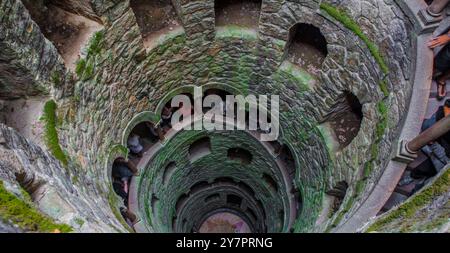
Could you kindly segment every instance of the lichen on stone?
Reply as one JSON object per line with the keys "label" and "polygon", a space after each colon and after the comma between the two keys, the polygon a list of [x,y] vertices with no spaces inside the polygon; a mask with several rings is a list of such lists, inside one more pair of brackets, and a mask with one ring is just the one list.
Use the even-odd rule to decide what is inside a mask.
{"label": "lichen on stone", "polygon": [[71,232],[72,228],[65,224],[60,224],[56,223],[50,218],[46,216],[39,211],[30,203],[21,199],[15,195],[7,191],[4,186],[2,181],[0,181],[0,219],[5,220],[14,224],[20,228],[27,232]]}

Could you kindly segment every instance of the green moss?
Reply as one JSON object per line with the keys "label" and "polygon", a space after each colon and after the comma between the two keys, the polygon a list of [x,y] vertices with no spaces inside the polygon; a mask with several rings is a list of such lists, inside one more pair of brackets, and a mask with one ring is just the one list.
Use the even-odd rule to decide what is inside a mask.
{"label": "green moss", "polygon": [[370,154],[372,159],[376,159],[378,157],[379,151],[379,145],[371,145],[370,150]]}
{"label": "green moss", "polygon": [[364,180],[359,180],[361,181],[358,181],[355,187],[355,194],[353,195],[357,196],[361,193],[362,193],[365,187],[366,183]]}
{"label": "green moss", "polygon": [[122,226],[130,232],[134,232],[129,226],[121,214],[118,207],[119,207],[118,198],[115,194],[113,190],[111,189],[108,195],[108,202],[113,213],[116,218],[121,224]]}
{"label": "green moss", "polygon": [[389,90],[387,86],[387,82],[385,80],[381,80],[379,84],[379,86],[381,90],[382,91],[384,96],[387,97],[389,96]]}
{"label": "green moss", "polygon": [[331,226],[331,227],[328,228],[327,231],[328,232],[333,228],[337,226],[342,220],[343,219],[345,214],[350,211],[350,210],[354,203],[356,199],[355,197],[350,197],[344,204],[344,206],[342,210],[338,215],[334,221],[333,222]]}
{"label": "green moss", "polygon": [[377,105],[378,111],[381,118],[376,128],[376,135],[377,141],[380,141],[384,134],[387,127],[388,121],[388,109],[384,101],[380,101]]}
{"label": "green moss", "polygon": [[56,87],[59,87],[62,83],[61,77],[59,73],[56,71],[54,71],[51,76],[52,80],[52,81]]}
{"label": "green moss", "polygon": [[89,79],[93,76],[94,70],[94,62],[92,61],[88,61],[86,65],[82,76],[82,80],[85,81]]}
{"label": "green moss", "polygon": [[377,46],[372,42],[370,40],[363,32],[359,25],[344,11],[337,8],[327,3],[321,3],[320,8],[326,12],[331,16],[337,20],[350,30],[362,40],[367,46],[372,55],[375,59],[379,65],[381,69],[385,74],[389,72],[389,70]]}
{"label": "green moss", "polygon": [[448,192],[450,185],[450,171],[448,168],[435,182],[422,191],[413,196],[397,208],[393,210],[385,216],[381,218],[371,225],[365,232],[370,232],[379,231],[395,221],[400,220],[404,224],[409,219],[414,219],[414,216],[418,211],[436,198]]}
{"label": "green moss", "polygon": [[79,78],[80,77],[81,77],[84,72],[86,65],[86,61],[85,59],[81,59],[77,61],[76,66],[75,72]]}
{"label": "green moss", "polygon": [[77,61],[76,65],[75,70],[76,75],[83,81],[85,81],[89,79],[93,76],[94,70],[94,65],[95,59],[94,57],[99,54],[100,54],[102,48],[103,42],[104,34],[103,30],[98,32],[94,33],[90,40],[89,45],[87,49],[87,54],[85,59],[81,59]]}
{"label": "green moss", "polygon": [[13,194],[7,191],[3,185],[3,181],[0,181],[0,218],[6,221],[11,222],[16,225],[20,228],[26,231],[35,232],[52,232],[58,230],[61,232],[71,232],[72,228],[65,224],[58,224],[48,217],[39,212],[36,208],[26,201],[23,201]]}
{"label": "green moss", "polygon": [[21,194],[21,196],[24,202],[25,201],[27,203],[31,203],[29,204],[33,203],[33,202],[30,195],[29,194],[24,188],[20,188]]}
{"label": "green moss", "polygon": [[79,179],[78,175],[74,175],[73,177],[72,175],[72,183],[74,184],[78,184],[79,183]]}
{"label": "green moss", "polygon": [[449,218],[447,214],[447,213],[442,214],[444,215],[440,215],[440,216],[435,218],[422,229],[425,231],[431,231],[437,228],[439,228],[448,223],[449,222]]}
{"label": "green moss", "polygon": [[217,30],[216,35],[217,38],[225,38],[229,37],[234,38],[242,38],[242,39],[251,41],[252,40],[257,40],[257,34],[256,30],[250,28],[242,27],[235,25],[229,25],[221,27],[220,26]]}
{"label": "green moss", "polygon": [[113,158],[114,158],[118,156],[121,156],[125,158],[128,157],[129,152],[128,148],[122,145],[118,144],[119,145],[115,145],[110,149],[109,156]]}
{"label": "green moss", "polygon": [[288,79],[295,83],[298,88],[299,91],[302,92],[310,91],[312,87],[315,82],[315,78],[306,71],[296,65],[291,63],[287,61],[284,61],[279,70],[289,75],[284,77]]}
{"label": "green moss", "polygon": [[94,56],[100,53],[102,48],[102,44],[104,36],[104,32],[102,31],[97,31],[99,32],[95,32],[93,36],[91,37],[88,49],[87,50],[87,58]]}
{"label": "green moss", "polygon": [[44,123],[44,139],[46,144],[48,148],[55,158],[59,160],[65,167],[68,163],[68,160],[59,143],[59,139],[57,129],[57,121],[56,112],[57,106],[54,100],[49,100],[44,106],[44,110],[42,120]]}
{"label": "green moss", "polygon": [[374,162],[372,157],[371,160],[365,163],[364,166],[364,172],[363,170],[364,178],[366,178],[367,179],[371,174],[374,168]]}
{"label": "green moss", "polygon": [[75,220],[75,224],[76,222],[80,227],[84,225],[83,224],[86,222],[84,220],[80,218],[76,218]]}
{"label": "green moss", "polygon": [[[384,59],[375,43],[372,42],[364,33],[358,24],[343,10],[341,10],[327,3],[322,3],[319,7],[323,10],[338,21],[345,27],[350,30],[356,35],[364,42],[377,63],[384,74],[389,74],[389,69]],[[386,97],[389,93],[386,82],[383,80],[378,84],[381,90]]]}

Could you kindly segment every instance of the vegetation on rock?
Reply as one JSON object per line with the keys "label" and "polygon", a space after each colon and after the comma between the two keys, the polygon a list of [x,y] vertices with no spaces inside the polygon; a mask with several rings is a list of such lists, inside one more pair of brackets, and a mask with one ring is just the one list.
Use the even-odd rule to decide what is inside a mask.
{"label": "vegetation on rock", "polygon": [[66,224],[59,224],[55,223],[52,219],[44,215],[37,210],[32,204],[27,201],[22,200],[13,194],[7,191],[4,186],[2,181],[0,181],[0,219],[2,219],[11,222],[19,227],[19,228],[28,232],[71,232],[72,228]]}
{"label": "vegetation on rock", "polygon": [[43,115],[41,119],[44,123],[44,139],[48,148],[55,158],[57,158],[65,167],[68,163],[68,160],[66,156],[59,143],[59,139],[57,129],[57,121],[56,112],[57,106],[54,100],[49,100],[44,106],[44,110]]}

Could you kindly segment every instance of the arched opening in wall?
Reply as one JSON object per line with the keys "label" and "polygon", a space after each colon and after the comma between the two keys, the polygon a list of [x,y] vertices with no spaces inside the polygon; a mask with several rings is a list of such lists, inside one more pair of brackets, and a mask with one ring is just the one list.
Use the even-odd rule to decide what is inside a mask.
{"label": "arched opening in wall", "polygon": [[249,28],[257,30],[258,28],[262,2],[261,0],[215,0],[215,17],[216,27],[226,26],[231,25],[242,27]]}
{"label": "arched opening in wall", "polygon": [[328,55],[327,42],[320,29],[310,24],[300,23],[290,28],[288,42],[286,48],[286,60],[303,68],[309,72],[317,74],[323,63],[327,55]]}
{"label": "arched opening in wall", "polygon": [[283,227],[285,215],[285,213],[283,209],[282,209],[278,211],[278,216],[279,222],[278,224],[279,228],[277,228],[281,231]]}
{"label": "arched opening in wall", "polygon": [[329,215],[330,217],[339,210],[340,207],[345,197],[347,192],[348,186],[347,182],[343,181],[339,182],[338,182],[334,188],[326,192],[326,193],[330,198],[331,196],[331,207]]}
{"label": "arched opening in wall", "polygon": [[[222,100],[218,102],[222,104],[218,105],[214,104],[215,108],[217,106],[222,106],[222,109],[225,116],[226,114],[226,96],[228,95],[232,95],[232,94],[226,91],[219,89],[207,89],[203,94],[203,102],[207,96],[216,96],[220,97],[220,100]],[[203,109],[203,113],[205,113],[212,109],[212,107],[208,107],[204,106]]]}
{"label": "arched opening in wall", "polygon": [[220,198],[220,194],[216,193],[214,194],[212,194],[206,197],[204,201],[206,202],[204,203],[206,203],[219,200]]}
{"label": "arched opening in wall", "polygon": [[295,165],[295,160],[293,156],[292,152],[288,146],[286,145],[282,145],[279,156],[280,161],[281,161],[289,175],[290,180],[291,179],[295,179],[296,172]]}
{"label": "arched opening in wall", "polygon": [[182,194],[178,199],[175,206],[176,212],[178,215],[181,210],[181,208],[185,202],[188,198],[188,195],[186,194]]}
{"label": "arched opening in wall", "polygon": [[240,183],[237,183],[237,186],[249,195],[253,197],[255,196],[255,192],[254,191],[251,187],[246,184],[242,182],[238,182]]}
{"label": "arched opening in wall", "polygon": [[190,189],[190,194],[193,193],[194,193],[203,189],[207,188],[209,185],[210,184],[206,181],[203,181],[199,182],[193,185]]}
{"label": "arched opening in wall", "polygon": [[133,163],[133,162],[127,160],[121,157],[114,160],[112,167],[111,175],[112,179],[112,186],[114,191],[123,201],[125,206],[128,206],[128,199],[129,187],[131,180],[135,173],[137,173],[137,169]]}
{"label": "arched opening in wall", "polygon": [[142,157],[143,153],[149,149],[156,143],[161,140],[164,140],[164,135],[160,127],[155,126],[155,124],[151,122],[145,121],[147,122],[142,122],[135,126],[132,130],[128,137],[127,142],[127,146],[130,152],[131,158],[138,160]]}
{"label": "arched opening in wall", "polygon": [[175,8],[174,7],[171,0],[130,0],[130,6],[134,13],[144,41],[144,46],[148,49],[155,48],[158,39],[171,32],[183,30]]}
{"label": "arched opening in wall", "polygon": [[253,220],[256,221],[258,220],[256,215],[254,211],[250,208],[249,207],[246,211]]}
{"label": "arched opening in wall", "polygon": [[228,196],[227,194],[226,202],[231,205],[233,205],[239,207],[241,206],[242,202],[242,198],[238,196],[233,194],[229,194]]}
{"label": "arched opening in wall", "polygon": [[296,213],[296,217],[298,217],[302,210],[303,202],[303,200],[299,189],[295,188],[295,186],[293,186],[292,190],[291,188],[291,193],[293,196],[295,205]]}
{"label": "arched opening in wall", "polygon": [[234,212],[230,212],[226,210],[222,211],[211,215],[205,219],[201,224],[194,226],[194,231],[201,233],[252,233],[252,231],[247,223],[247,220],[242,218],[240,214],[239,215]]}
{"label": "arched opening in wall", "polygon": [[264,172],[262,177],[263,179],[272,191],[277,192],[278,190],[278,186],[275,180],[269,175],[265,173]]}
{"label": "arched opening in wall", "polygon": [[324,121],[332,130],[334,134],[333,138],[334,137],[338,143],[340,149],[347,147],[358,134],[360,129],[363,117],[362,106],[357,97],[350,92],[346,91],[338,97],[336,102],[330,109],[326,116]]}
{"label": "arched opening in wall", "polygon": [[240,148],[229,148],[227,152],[227,157],[231,160],[237,160],[241,163],[245,165],[251,164],[253,156],[252,155],[248,150]]}
{"label": "arched opening in wall", "polygon": [[167,101],[161,111],[161,121],[160,126],[164,135],[172,129],[172,119],[174,112],[179,112],[182,116],[176,121],[182,122],[183,119],[191,117],[194,115],[194,99],[192,94],[188,93],[182,93],[178,96],[186,96],[189,100],[189,104],[186,104],[182,101],[172,108],[172,101],[178,101],[174,100],[176,96]]}
{"label": "arched opening in wall", "polygon": [[281,154],[283,146],[282,145],[279,141],[271,141],[269,142],[268,142],[273,149],[273,154],[277,156]]}
{"label": "arched opening in wall", "polygon": [[44,0],[22,0],[23,3],[33,19],[40,28],[45,37],[53,43],[64,60],[66,67],[74,72],[75,72],[77,62],[80,58],[81,49],[87,45],[96,32],[98,32],[103,29],[103,26],[98,18],[94,20],[92,15],[83,16],[73,10],[60,8],[58,4],[54,4],[58,1]]}
{"label": "arched opening in wall", "polygon": [[211,152],[211,145],[210,138],[208,137],[204,137],[200,139],[191,144],[189,148],[189,161],[194,162],[199,159],[210,154]]}
{"label": "arched opening in wall", "polygon": [[176,169],[176,164],[175,162],[171,162],[165,167],[163,175],[163,184],[166,185],[169,181],[171,177]]}
{"label": "arched opening in wall", "polygon": [[220,178],[216,178],[214,181],[215,184],[232,184],[236,182],[231,178],[229,177],[218,177]]}
{"label": "arched opening in wall", "polygon": [[262,217],[265,221],[266,217],[266,214],[264,206],[261,200],[257,199],[256,201],[258,206],[258,208],[259,206],[262,212],[263,217]]}
{"label": "arched opening in wall", "polygon": [[157,215],[157,208],[159,204],[159,198],[158,198],[154,195],[152,195],[151,203],[152,213],[155,218]]}
{"label": "arched opening in wall", "polygon": [[40,188],[40,187],[44,185],[44,182],[35,179],[35,176],[25,172],[20,172],[22,173],[16,173],[15,175],[16,181],[20,184],[21,188],[25,190],[33,201],[34,201],[35,197],[35,193],[37,193]]}
{"label": "arched opening in wall", "polygon": [[177,218],[175,215],[172,219],[172,231],[176,231],[176,226]]}

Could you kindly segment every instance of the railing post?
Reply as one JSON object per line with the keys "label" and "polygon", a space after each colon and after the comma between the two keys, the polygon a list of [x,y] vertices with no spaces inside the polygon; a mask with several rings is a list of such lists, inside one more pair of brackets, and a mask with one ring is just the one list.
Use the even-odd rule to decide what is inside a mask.
{"label": "railing post", "polygon": [[422,21],[427,25],[429,25],[440,22],[443,19],[445,7],[449,4],[450,0],[434,0],[426,9],[419,11],[419,15]]}
{"label": "railing post", "polygon": [[409,163],[415,160],[420,149],[429,143],[435,141],[439,138],[445,134],[450,131],[450,115],[439,121],[431,127],[425,131],[420,134],[412,140],[408,142],[404,140],[401,141],[398,148],[396,157],[393,160],[406,163]]}

